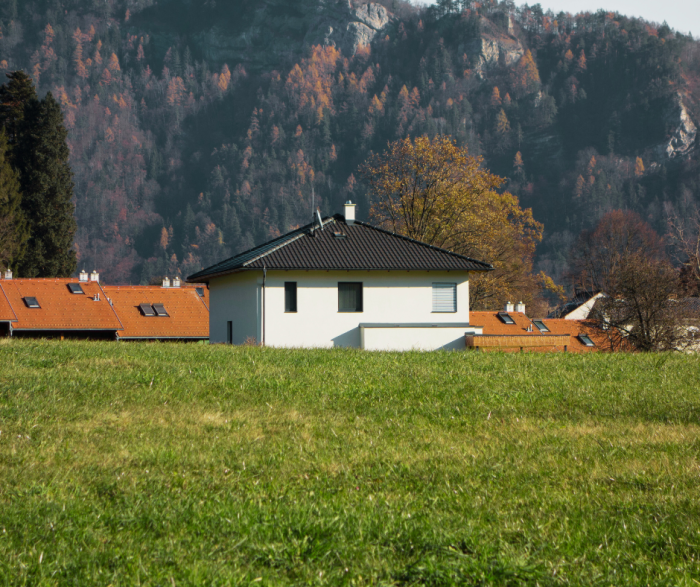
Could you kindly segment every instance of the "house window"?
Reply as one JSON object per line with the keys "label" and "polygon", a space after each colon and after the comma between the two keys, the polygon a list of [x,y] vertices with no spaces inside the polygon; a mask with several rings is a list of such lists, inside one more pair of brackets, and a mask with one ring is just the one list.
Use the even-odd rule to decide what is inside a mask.
{"label": "house window", "polygon": [[338,312],[363,312],[363,297],[362,282],[338,282]]}
{"label": "house window", "polygon": [[587,347],[594,347],[595,345],[591,338],[588,336],[584,334],[579,334],[578,338],[579,338],[582,343]]}
{"label": "house window", "polygon": [[229,344],[233,344],[233,325],[232,321],[227,321],[227,343]]}
{"label": "house window", "polygon": [[432,296],[432,312],[442,312],[453,313],[457,311],[456,288],[456,283],[433,283]]}
{"label": "house window", "polygon": [[297,313],[297,282],[285,282],[285,312],[290,313]]}
{"label": "house window", "polygon": [[68,283],[68,288],[72,294],[84,294],[84,292],[80,284],[78,283]]}

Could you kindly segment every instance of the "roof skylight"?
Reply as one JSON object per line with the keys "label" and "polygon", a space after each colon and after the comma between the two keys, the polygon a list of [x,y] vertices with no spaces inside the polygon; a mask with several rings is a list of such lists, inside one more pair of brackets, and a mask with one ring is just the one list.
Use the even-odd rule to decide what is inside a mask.
{"label": "roof skylight", "polygon": [[156,315],[155,311],[154,310],[150,304],[143,303],[138,306],[145,317],[152,317]]}
{"label": "roof skylight", "polygon": [[546,326],[542,320],[533,320],[533,324],[537,327],[540,332],[550,332],[550,329]]}
{"label": "roof skylight", "polygon": [[79,283],[68,283],[68,287],[71,293],[74,294],[84,294],[82,287]]}
{"label": "roof skylight", "polygon": [[513,319],[508,313],[504,312],[498,312],[498,316],[504,324],[510,325],[514,325],[515,321]]}
{"label": "roof skylight", "polygon": [[23,298],[25,303],[28,308],[42,308],[35,297],[25,297]]}
{"label": "roof skylight", "polygon": [[579,334],[579,338],[584,345],[588,347],[594,347],[595,345],[591,338],[588,336],[584,334]]}
{"label": "roof skylight", "polygon": [[153,308],[158,316],[161,317],[168,317],[169,315],[166,310],[163,304],[153,304]]}

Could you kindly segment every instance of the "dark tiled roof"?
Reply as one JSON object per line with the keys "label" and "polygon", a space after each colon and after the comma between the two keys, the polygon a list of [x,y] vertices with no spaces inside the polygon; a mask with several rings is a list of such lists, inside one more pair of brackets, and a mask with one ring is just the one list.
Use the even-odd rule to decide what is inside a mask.
{"label": "dark tiled roof", "polygon": [[343,215],[336,215],[323,220],[323,231],[312,224],[307,225],[192,275],[187,278],[191,282],[203,282],[213,277],[245,269],[317,270],[442,270],[489,271],[493,269],[491,265],[356,221],[352,224],[346,224]]}

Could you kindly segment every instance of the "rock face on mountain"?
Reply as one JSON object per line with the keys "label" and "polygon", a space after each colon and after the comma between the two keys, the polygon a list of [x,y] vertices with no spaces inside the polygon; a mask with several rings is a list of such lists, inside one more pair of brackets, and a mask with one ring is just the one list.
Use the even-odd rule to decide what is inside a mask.
{"label": "rock face on mountain", "polygon": [[354,8],[349,0],[340,0],[333,9],[322,15],[306,36],[305,41],[306,46],[316,44],[320,41],[325,45],[332,45],[348,56],[355,54],[359,46],[363,45],[368,46],[374,38],[391,20],[391,16],[384,7],[378,4],[371,3]]}
{"label": "rock face on mountain", "polygon": [[670,138],[663,144],[659,148],[661,155],[671,159],[685,155],[691,151],[694,147],[697,134],[697,128],[695,124],[692,120],[683,101],[682,95],[677,93],[664,113],[664,120],[668,127],[674,129]]}
{"label": "rock face on mountain", "polygon": [[479,37],[461,46],[472,60],[474,73],[479,77],[483,79],[488,71],[498,66],[509,66],[517,62],[526,53],[520,41],[512,34],[512,22],[509,18],[508,34],[488,20],[482,18],[481,25],[481,33]]}

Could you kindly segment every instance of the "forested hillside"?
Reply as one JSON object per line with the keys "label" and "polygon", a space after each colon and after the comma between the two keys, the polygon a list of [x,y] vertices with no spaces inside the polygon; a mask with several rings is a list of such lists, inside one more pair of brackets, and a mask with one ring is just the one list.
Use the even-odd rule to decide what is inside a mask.
{"label": "forested hillside", "polygon": [[546,228],[538,256],[538,266],[557,278],[565,271],[567,249],[581,230],[592,226],[611,208],[632,208],[663,233],[669,212],[683,213],[700,203],[700,182],[695,125],[700,87],[700,53],[697,42],[662,26],[612,13],[557,15],[507,2],[444,2],[423,10],[397,0],[368,4],[315,0],[206,0],[3,0],[0,4],[0,71],[27,70],[42,95],[50,90],[63,107],[74,174],[79,268],[98,269],[108,282],[145,282],[164,274],[187,274],[310,220],[312,201],[326,214],[339,211],[344,199],[357,200],[359,218],[366,217],[369,207],[357,168],[371,153],[383,150],[388,141],[408,135],[447,133],[484,159],[491,170],[510,179],[507,186]]}

